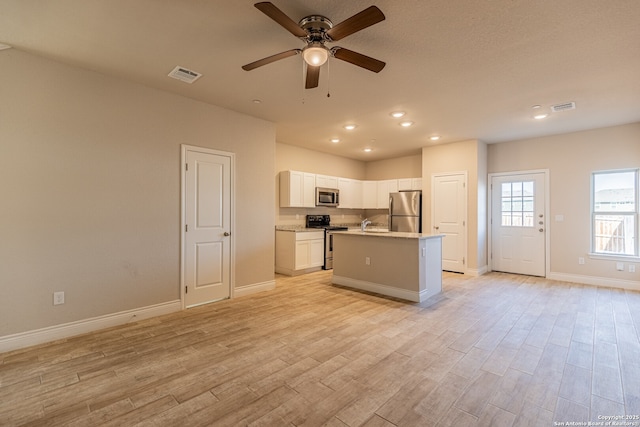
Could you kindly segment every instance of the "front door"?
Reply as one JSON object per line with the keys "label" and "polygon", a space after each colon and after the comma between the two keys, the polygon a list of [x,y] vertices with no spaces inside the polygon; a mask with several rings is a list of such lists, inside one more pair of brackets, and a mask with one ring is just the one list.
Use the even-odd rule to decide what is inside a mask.
{"label": "front door", "polygon": [[190,307],[230,297],[231,280],[231,179],[232,155],[201,148],[183,146],[184,168],[184,181],[183,276],[184,307]]}
{"label": "front door", "polygon": [[539,276],[545,276],[545,234],[547,220],[545,216],[545,172],[510,175],[493,176],[491,182],[491,270],[521,274]]}
{"label": "front door", "polygon": [[443,270],[461,273],[465,272],[466,235],[465,231],[466,221],[466,173],[461,173],[446,175],[434,175],[432,179],[433,185],[432,230],[433,234],[441,234],[445,236],[442,240],[442,266]]}

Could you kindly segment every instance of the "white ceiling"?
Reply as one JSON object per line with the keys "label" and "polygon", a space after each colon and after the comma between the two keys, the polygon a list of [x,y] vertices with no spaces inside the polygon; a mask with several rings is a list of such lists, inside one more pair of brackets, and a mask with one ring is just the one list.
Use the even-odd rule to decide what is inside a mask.
{"label": "white ceiling", "polygon": [[[319,88],[303,90],[303,66],[300,54],[246,73],[240,66],[267,56],[304,45],[300,41],[254,7],[255,0],[0,0],[0,42],[15,48],[210,103],[277,123],[277,141],[365,161],[418,153],[434,133],[442,136],[441,143],[475,138],[492,143],[640,121],[640,1],[636,0],[276,0],[271,1],[296,22],[309,14],[321,14],[338,23],[373,4],[381,8],[387,19],[334,44],[380,59],[388,65],[378,74],[335,59],[322,69]],[[554,113],[543,121],[534,121],[532,106],[538,104],[548,111],[551,105],[575,100],[577,110]],[[166,77],[177,64],[204,74],[192,86]],[[416,122],[411,128],[403,128],[388,114],[394,110],[407,111],[406,119]],[[341,127],[351,121],[359,127],[350,133]],[[364,154],[363,147],[372,145],[374,152]],[[328,140],[337,136],[343,141],[335,145]]]}

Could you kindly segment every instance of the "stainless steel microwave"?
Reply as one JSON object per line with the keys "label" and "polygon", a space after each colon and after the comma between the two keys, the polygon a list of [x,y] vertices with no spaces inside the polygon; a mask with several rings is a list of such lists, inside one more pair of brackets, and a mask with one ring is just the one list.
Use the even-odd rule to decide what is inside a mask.
{"label": "stainless steel microwave", "polygon": [[339,207],[339,190],[330,188],[316,187],[316,206]]}

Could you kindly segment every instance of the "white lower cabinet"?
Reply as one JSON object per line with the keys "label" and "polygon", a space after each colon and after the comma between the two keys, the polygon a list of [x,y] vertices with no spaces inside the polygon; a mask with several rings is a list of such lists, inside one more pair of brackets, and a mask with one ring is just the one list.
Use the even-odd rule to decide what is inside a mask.
{"label": "white lower cabinet", "polygon": [[324,265],[324,231],[288,231],[276,230],[276,253],[275,272],[278,273],[292,276],[318,270]]}

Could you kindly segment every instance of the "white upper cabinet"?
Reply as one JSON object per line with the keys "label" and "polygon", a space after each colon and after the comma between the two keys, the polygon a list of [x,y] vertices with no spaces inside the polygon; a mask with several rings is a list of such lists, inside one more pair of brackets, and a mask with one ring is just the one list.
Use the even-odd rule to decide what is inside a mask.
{"label": "white upper cabinet", "polygon": [[410,178],[404,178],[402,179],[398,179],[398,191],[411,190],[412,190],[412,179]]}
{"label": "white upper cabinet", "polygon": [[412,186],[411,190],[422,190],[422,179],[421,177],[419,178],[412,178]]}
{"label": "white upper cabinet", "polygon": [[377,194],[377,209],[389,209],[389,193],[396,192],[398,191],[398,180],[386,180],[382,181],[378,181]]}
{"label": "white upper cabinet", "polygon": [[280,174],[280,207],[315,207],[315,174],[296,171],[282,171]]}
{"label": "white upper cabinet", "polygon": [[280,176],[280,207],[315,207],[315,193],[316,187],[339,189],[340,193],[340,199],[338,208],[351,209],[389,209],[389,193],[406,190],[422,190],[422,178],[407,178],[376,181],[372,180],[364,181],[354,179],[308,173],[297,171],[281,171]]}
{"label": "white upper cabinet", "polygon": [[401,179],[398,179],[398,191],[418,190],[422,190],[422,178],[405,178]]}
{"label": "white upper cabinet", "polygon": [[363,188],[362,195],[363,195],[362,208],[367,209],[377,209],[378,193],[378,181],[362,181]]}
{"label": "white upper cabinet", "polygon": [[338,178],[338,188],[340,191],[340,199],[339,208],[362,209],[362,181],[345,178]]}
{"label": "white upper cabinet", "polygon": [[332,176],[320,175],[316,175],[316,186],[319,187],[337,189],[338,187],[338,177]]}

